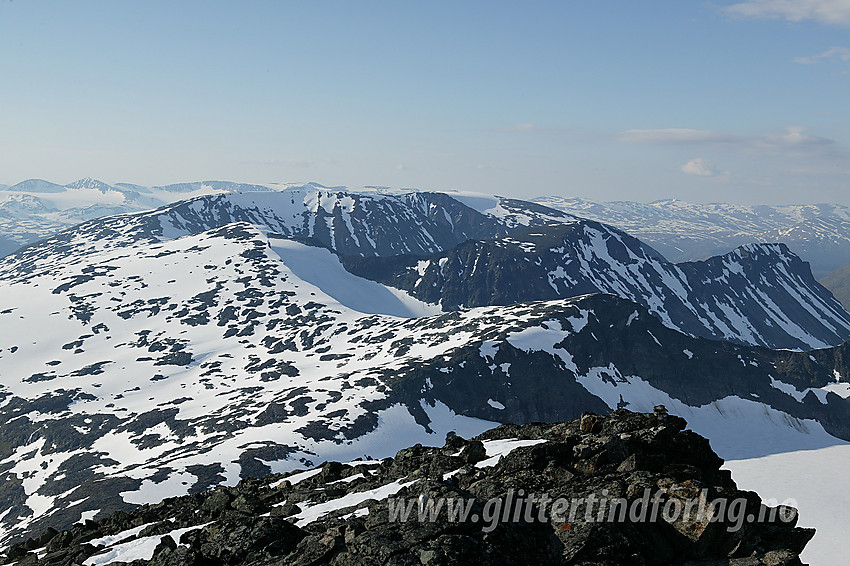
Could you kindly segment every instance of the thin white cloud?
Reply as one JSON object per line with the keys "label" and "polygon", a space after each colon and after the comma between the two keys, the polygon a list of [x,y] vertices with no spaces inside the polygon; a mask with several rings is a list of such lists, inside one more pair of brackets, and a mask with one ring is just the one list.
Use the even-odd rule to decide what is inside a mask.
{"label": "thin white cloud", "polygon": [[666,129],[633,129],[620,132],[617,136],[618,140],[626,142],[662,144],[690,144],[723,143],[739,141],[738,137],[706,130],[674,128]]}
{"label": "thin white cloud", "polygon": [[831,145],[835,141],[826,138],[805,134],[805,129],[797,126],[791,126],[786,129],[786,133],[782,134],[766,134],[755,140],[755,144],[764,147],[798,147]]}
{"label": "thin white cloud", "polygon": [[762,18],[783,19],[796,22],[807,20],[813,20],[821,23],[850,26],[850,0],[746,0],[726,7],[726,11],[735,15],[754,18]]}
{"label": "thin white cloud", "polygon": [[836,59],[843,61],[850,61],[850,48],[842,47],[832,47],[824,52],[813,56],[803,57],[797,57],[792,61],[803,64],[815,64],[823,60]]}
{"label": "thin white cloud", "polygon": [[680,168],[686,174],[705,177],[709,177],[715,174],[705,159],[701,158],[696,158],[689,161]]}
{"label": "thin white cloud", "polygon": [[620,141],[634,143],[672,145],[710,145],[723,144],[753,151],[772,151],[794,149],[799,150],[835,144],[833,140],[826,138],[806,134],[804,127],[792,126],[787,128],[785,133],[779,134],[769,133],[756,136],[748,136],[728,134],[709,130],[683,129],[648,129],[640,130],[634,129],[621,132],[615,137]]}
{"label": "thin white cloud", "polygon": [[[830,62],[845,63],[850,62],[850,48],[844,47],[833,47],[817,55],[797,57],[793,59],[794,62],[807,65],[815,65],[824,62]],[[846,74],[846,69],[843,74]]]}

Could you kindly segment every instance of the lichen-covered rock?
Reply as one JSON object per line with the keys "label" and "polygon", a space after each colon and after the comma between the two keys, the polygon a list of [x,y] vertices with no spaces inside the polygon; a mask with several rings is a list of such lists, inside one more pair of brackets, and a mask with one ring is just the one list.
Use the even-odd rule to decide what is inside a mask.
{"label": "lichen-covered rock", "polygon": [[6,563],[70,566],[107,551],[135,565],[175,566],[226,565],[352,566],[357,565],[577,565],[581,564],[773,566],[802,564],[798,556],[815,531],[796,527],[795,509],[766,507],[756,493],[739,491],[707,440],[686,429],[686,422],[658,407],[652,415],[619,410],[608,415],[584,414],[580,420],[564,423],[503,425],[470,440],[451,435],[443,447],[412,446],[383,461],[325,464],[310,477],[275,476],[166,501],[59,532],[49,530],[8,549]]}

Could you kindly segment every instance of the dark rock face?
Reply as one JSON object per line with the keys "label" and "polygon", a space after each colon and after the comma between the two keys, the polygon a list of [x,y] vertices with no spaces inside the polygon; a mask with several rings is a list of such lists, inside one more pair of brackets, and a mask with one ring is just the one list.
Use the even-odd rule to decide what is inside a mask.
{"label": "dark rock face", "polygon": [[446,310],[489,305],[508,305],[531,300],[550,300],[594,293],[610,293],[643,305],[668,326],[694,336],[768,347],[805,349],[838,345],[850,338],[850,315],[834,297],[814,279],[808,265],[782,244],[749,245],[703,261],[672,264],[639,240],[615,229],[596,222],[583,220],[537,227],[494,239],[467,241],[447,251],[428,256],[374,257],[344,257],[343,262],[350,272],[404,290],[426,302],[439,303]]}
{"label": "dark rock face", "polygon": [[[581,378],[597,371],[599,380],[616,383],[621,395],[618,407],[631,408],[630,376],[639,376],[650,385],[695,408],[732,396],[755,400],[797,418],[818,420],[831,435],[850,440],[850,401],[830,392],[819,400],[806,389],[823,387],[836,381],[835,375],[850,376],[850,342],[832,348],[802,352],[741,346],[725,342],[688,337],[665,326],[642,307],[610,295],[592,295],[565,302],[557,312],[548,301],[515,306],[525,321],[556,321],[560,328],[569,329],[586,309],[586,322],[579,323],[555,345],[570,355],[568,364],[556,355],[541,351],[525,351],[510,342],[518,330],[507,325],[485,336],[499,347],[482,356],[482,340],[454,349],[440,358],[426,361],[384,377],[384,381],[392,390],[391,398],[402,400],[414,415],[420,399],[443,402],[458,414],[500,422],[565,421],[588,411],[604,412],[614,408],[588,389],[589,383]],[[777,387],[776,380],[791,385],[798,399]],[[448,321],[462,315],[451,313],[434,320]],[[504,408],[494,408],[487,400],[496,399]],[[439,370],[443,367],[453,368],[448,373]]]}
{"label": "dark rock face", "polygon": [[[351,255],[394,255],[404,253],[425,253],[438,251],[472,238],[507,234],[508,230],[499,220],[484,215],[443,194],[426,192],[387,197],[328,191],[303,191],[293,190],[286,193],[273,194],[256,203],[253,195],[229,195],[206,197],[176,204],[169,208],[162,208],[159,223],[168,223],[187,233],[198,233],[234,222],[247,222],[289,237],[307,238],[341,253]],[[294,215],[288,216],[287,205],[299,208]],[[271,201],[277,209],[269,210],[262,205]]]}
{"label": "dark rock face", "polygon": [[[766,507],[755,493],[739,491],[707,440],[686,429],[686,422],[658,406],[654,415],[618,410],[606,416],[587,413],[573,422],[499,426],[470,441],[451,435],[442,449],[414,445],[383,461],[325,464],[313,472],[244,480],[236,486],[172,499],[59,532],[50,529],[8,549],[6,563],[64,565],[79,564],[93,556],[94,563],[105,563],[107,551],[136,565],[392,565],[540,564],[727,565],[735,566],[800,565],[799,554],[815,531],[796,527],[795,509]],[[697,512],[698,503],[724,504],[724,511]],[[513,451],[502,450],[501,460],[488,455],[513,442]],[[148,545],[145,552],[126,552],[130,545]],[[655,499],[661,512],[644,512]]]}
{"label": "dark rock face", "polygon": [[[155,244],[184,235],[195,234],[237,223],[249,223],[265,231],[289,238],[308,240],[346,255],[386,255],[434,253],[468,240],[502,236],[521,228],[511,227],[511,223],[479,212],[442,193],[411,193],[399,195],[358,194],[318,189],[294,189],[289,191],[268,193],[251,192],[204,196],[164,206],[155,211],[129,215],[106,217],[88,221],[22,248],[12,257],[0,263],[0,280],[20,277],[24,274],[38,271],[48,265],[53,255],[71,252],[82,256],[98,250],[92,243],[98,242],[109,249],[142,243]],[[572,219],[568,214],[550,210],[555,218]],[[533,219],[535,225],[543,220]]]}

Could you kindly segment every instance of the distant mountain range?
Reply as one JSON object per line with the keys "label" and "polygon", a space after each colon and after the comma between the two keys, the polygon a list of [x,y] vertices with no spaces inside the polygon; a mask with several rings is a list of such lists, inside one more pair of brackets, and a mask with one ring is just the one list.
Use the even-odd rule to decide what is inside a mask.
{"label": "distant mountain range", "polygon": [[627,201],[599,202],[579,198],[541,197],[532,201],[581,217],[615,226],[651,245],[672,262],[699,260],[726,253],[744,244],[783,242],[792,251],[811,264],[814,275],[820,278],[840,267],[850,263],[850,207],[833,204],[792,205],[783,206],[715,204],[693,204],[674,199],[662,200],[647,204]]}
{"label": "distant mountain range", "polygon": [[147,187],[125,183],[110,185],[95,179],[85,178],[66,185],[61,185],[40,179],[29,179],[11,186],[0,185],[0,258],[24,245],[49,236],[60,230],[88,220],[105,216],[147,210],[190,197],[205,194],[240,191],[265,191],[280,190],[264,186],[218,181],[184,183],[155,187]]}
{"label": "distant mountain range", "polygon": [[[821,279],[831,272],[850,263],[850,208],[832,204],[774,206],[751,206],[724,204],[694,204],[672,199],[658,201],[647,204],[627,201],[599,202],[579,198],[539,197],[530,201],[573,215],[617,227],[655,248],[668,260],[674,263],[698,260],[727,253],[743,245],[754,243],[784,243],[793,252],[810,263],[815,277]],[[317,183],[264,185],[219,181],[204,181],[149,187],[128,183],[108,184],[92,178],[85,178],[66,185],[62,185],[39,179],[29,179],[11,186],[0,185],[0,258],[19,247],[81,222],[108,215],[147,210],[196,196],[234,192],[267,192],[299,187],[321,189],[330,189]],[[477,210],[512,200],[460,193],[446,193]]]}
{"label": "distant mountain range", "polygon": [[8,507],[0,517],[0,540],[161,499],[333,459],[381,458],[415,442],[442,445],[449,432],[471,437],[501,422],[557,421],[622,407],[645,412],[662,403],[710,438],[720,456],[741,458],[837,444],[850,437],[849,315],[812,277],[805,263],[782,245],[747,246],[704,262],[672,266],[649,246],[615,228],[532,203],[491,197],[419,192],[351,192],[310,186],[270,192],[252,191],[202,195],[147,211],[89,220],[22,249],[0,261],[0,488]]}

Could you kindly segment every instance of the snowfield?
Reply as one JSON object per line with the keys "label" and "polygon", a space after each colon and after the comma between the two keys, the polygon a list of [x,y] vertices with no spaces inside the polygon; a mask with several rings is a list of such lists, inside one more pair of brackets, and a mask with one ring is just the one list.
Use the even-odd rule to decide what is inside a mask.
{"label": "snowfield", "polygon": [[850,480],[846,471],[850,465],[850,444],[843,442],[833,446],[779,453],[757,458],[726,461],[725,468],[730,470],[739,488],[755,491],[764,499],[772,499],[780,503],[786,500],[793,500],[800,513],[799,526],[817,528],[817,533],[801,555],[802,560],[813,565],[824,566],[844,566],[850,553],[850,541],[847,537],[847,511],[850,507]]}

